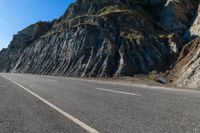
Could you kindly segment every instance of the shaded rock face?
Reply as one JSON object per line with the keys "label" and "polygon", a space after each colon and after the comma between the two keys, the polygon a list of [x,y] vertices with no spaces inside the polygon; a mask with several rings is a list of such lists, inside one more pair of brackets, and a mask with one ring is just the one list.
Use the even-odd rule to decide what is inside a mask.
{"label": "shaded rock face", "polygon": [[[93,15],[95,14],[101,9],[108,6],[118,5],[121,6],[125,6],[129,8],[141,9],[148,7],[149,9],[153,8],[152,9],[156,8],[156,10],[163,7],[163,5],[168,1],[166,0],[76,0],[79,1],[69,7],[66,12],[63,16],[63,18],[67,18],[67,19],[82,15],[86,14]],[[155,15],[155,12],[154,13]]]}
{"label": "shaded rock face", "polygon": [[[147,74],[153,70],[160,71],[165,71],[176,61],[176,57],[180,54],[183,46],[183,42],[180,36],[187,26],[188,19],[193,11],[193,6],[188,0],[170,0],[114,0],[79,0],[70,6],[64,15],[54,22],[49,23],[41,22],[43,24],[35,24],[18,33],[18,35],[14,36],[13,40],[7,49],[3,49],[0,53],[0,71],[26,73],[53,75],[71,76],[75,77],[79,76],[86,77],[101,77],[124,76],[132,76],[136,74]],[[176,27],[172,27],[167,23],[176,23]],[[156,20],[154,15],[159,16]],[[183,8],[183,11],[177,10]],[[177,25],[181,22],[181,26]],[[166,22],[162,20],[168,20]]]}
{"label": "shaded rock face", "polygon": [[180,57],[179,62],[177,65],[177,67],[183,66],[182,67],[178,73],[178,80],[176,81],[176,85],[180,87],[198,88],[200,88],[200,38],[197,38],[197,39],[186,45],[183,50]]}
{"label": "shaded rock face", "polygon": [[33,42],[39,38],[40,36],[44,34],[50,29],[51,25],[50,23],[39,22],[35,24],[28,27],[22,31],[21,31],[16,35],[14,35],[13,39],[7,49],[2,49],[4,50],[0,51],[0,71],[3,72],[8,72],[15,66],[17,61],[20,57],[24,51],[27,47],[31,46],[32,42]]}
{"label": "shaded rock face", "polygon": [[190,36],[192,36],[192,38],[197,37],[195,36],[200,36],[200,4],[198,10],[198,11],[196,15],[196,17],[194,21],[192,26],[189,31]]}
{"label": "shaded rock face", "polygon": [[200,88],[200,37],[199,39],[200,33],[200,22],[199,24],[200,19],[199,8],[198,10],[195,19],[189,31],[189,33],[191,38],[190,39],[197,37],[197,38],[192,41],[185,46],[182,51],[180,55],[179,60],[176,66],[174,68],[180,71],[177,71],[177,80],[175,80],[175,84],[180,87],[199,88]]}
{"label": "shaded rock face", "polygon": [[186,30],[187,30],[192,18],[195,14],[195,9],[196,9],[194,5],[192,4],[190,0],[167,0],[164,6],[160,8],[160,9],[158,12],[158,17],[156,18],[160,18],[158,20],[163,27],[164,27],[171,32],[175,32],[179,34],[184,34]]}
{"label": "shaded rock face", "polygon": [[[93,16],[81,16],[77,18],[65,19],[55,24],[52,28],[49,35],[48,34],[44,36],[31,47],[27,49],[17,63],[12,72],[24,72],[44,74],[72,76],[106,77],[123,75],[130,76],[140,73],[146,73],[156,69],[160,70],[168,65],[163,61],[169,59],[174,55],[168,44],[163,44],[164,40],[157,35],[160,31],[156,30],[152,22],[137,11],[122,8],[117,6],[113,7],[109,6],[98,12],[100,14]],[[109,8],[113,8],[111,13]]]}

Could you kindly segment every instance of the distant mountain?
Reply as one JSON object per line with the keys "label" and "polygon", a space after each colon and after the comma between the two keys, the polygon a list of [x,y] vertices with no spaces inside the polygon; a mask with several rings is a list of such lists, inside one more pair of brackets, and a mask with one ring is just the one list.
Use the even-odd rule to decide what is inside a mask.
{"label": "distant mountain", "polygon": [[132,76],[138,74],[148,74],[153,71],[164,72],[171,69],[175,66],[181,52],[185,44],[199,35],[198,30],[199,26],[198,21],[194,19],[198,16],[197,4],[200,2],[187,0],[78,0],[69,7],[62,17],[52,22],[40,22],[32,25],[14,36],[12,41],[7,49],[3,49],[0,53],[0,71],[7,72],[32,73],[36,74],[55,75],[78,77],[102,77],[125,76]]}

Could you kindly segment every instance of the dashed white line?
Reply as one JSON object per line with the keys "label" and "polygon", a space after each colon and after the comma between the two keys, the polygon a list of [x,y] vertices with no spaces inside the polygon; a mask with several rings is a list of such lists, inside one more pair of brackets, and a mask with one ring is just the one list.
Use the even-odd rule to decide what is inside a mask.
{"label": "dashed white line", "polygon": [[119,91],[112,90],[101,88],[94,88],[97,90],[110,92],[122,94],[134,96],[142,96],[139,94],[132,93]]}
{"label": "dashed white line", "polygon": [[8,79],[9,80],[14,83],[20,87],[34,96],[49,106],[54,109],[61,114],[75,123],[90,133],[100,133],[100,132],[86,124],[73,116],[59,108],[48,101],[41,97],[35,93],[31,91],[25,87],[18,83],[12,80]]}
{"label": "dashed white line", "polygon": [[53,82],[57,82],[57,81],[49,79],[46,81]]}

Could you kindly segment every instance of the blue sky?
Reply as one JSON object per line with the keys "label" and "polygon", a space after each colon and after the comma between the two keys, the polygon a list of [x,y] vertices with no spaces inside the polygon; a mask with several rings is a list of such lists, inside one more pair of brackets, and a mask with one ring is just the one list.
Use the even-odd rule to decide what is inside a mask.
{"label": "blue sky", "polygon": [[0,0],[0,49],[3,48],[7,47],[7,46],[11,40],[13,35],[17,33],[19,31],[23,29],[31,24],[35,23],[38,21],[49,21],[59,17],[64,14],[65,11],[69,5],[70,4],[76,0]]}

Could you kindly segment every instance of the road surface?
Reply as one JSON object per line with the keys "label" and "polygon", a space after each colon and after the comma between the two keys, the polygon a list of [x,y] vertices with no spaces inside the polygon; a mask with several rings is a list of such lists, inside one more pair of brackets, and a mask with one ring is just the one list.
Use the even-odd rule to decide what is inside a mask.
{"label": "road surface", "polygon": [[200,92],[187,90],[166,89],[157,87],[152,87],[132,85],[125,85],[117,83],[108,83],[96,81],[91,81],[60,77],[31,75],[25,74],[8,74],[0,73],[0,133],[89,133],[169,133],[200,133]]}

